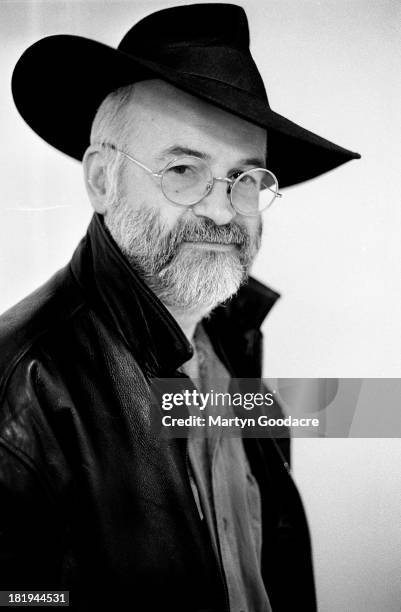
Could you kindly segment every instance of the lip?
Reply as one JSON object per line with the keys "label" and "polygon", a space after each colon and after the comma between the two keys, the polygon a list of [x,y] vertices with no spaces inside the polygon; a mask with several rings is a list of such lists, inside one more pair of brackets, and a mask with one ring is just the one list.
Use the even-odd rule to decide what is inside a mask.
{"label": "lip", "polygon": [[231,250],[239,246],[235,243],[221,243],[217,242],[197,241],[185,241],[183,244],[194,246],[198,248],[205,249],[209,249],[218,250],[222,251]]}

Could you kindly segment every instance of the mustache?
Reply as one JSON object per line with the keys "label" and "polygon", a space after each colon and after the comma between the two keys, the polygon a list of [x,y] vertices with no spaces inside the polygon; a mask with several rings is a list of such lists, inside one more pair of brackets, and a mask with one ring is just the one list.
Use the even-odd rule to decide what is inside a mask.
{"label": "mustache", "polygon": [[156,208],[150,208],[143,210],[132,209],[124,198],[119,202],[115,202],[109,208],[105,217],[105,225],[133,267],[139,269],[145,279],[151,279],[156,275],[166,271],[170,265],[174,265],[174,261],[179,255],[181,245],[186,242],[204,242],[236,245],[235,252],[227,253],[214,252],[214,250],[191,253],[190,258],[198,257],[202,259],[203,263],[208,259],[210,265],[216,262],[228,259],[238,258],[238,262],[247,271],[259,248],[262,232],[262,219],[260,219],[257,228],[250,229],[234,220],[224,225],[217,225],[209,216],[194,218],[184,216],[177,219],[173,227],[169,228]]}
{"label": "mustache", "polygon": [[180,245],[186,242],[194,242],[199,241],[204,242],[228,244],[235,244],[238,248],[241,260],[246,258],[245,254],[250,250],[251,238],[247,229],[235,222],[224,225],[216,225],[214,221],[207,217],[200,221],[188,220],[183,220],[179,221],[176,227],[163,236],[159,232],[160,248],[155,264],[158,272],[164,269],[177,256]]}
{"label": "mustache", "polygon": [[200,241],[204,242],[228,244],[235,244],[240,247],[244,247],[248,245],[250,241],[249,233],[245,229],[235,222],[220,226],[215,224],[212,220],[206,217],[200,222],[185,221],[181,224],[171,233],[170,238],[173,247],[177,248],[181,244],[188,241],[191,242]]}

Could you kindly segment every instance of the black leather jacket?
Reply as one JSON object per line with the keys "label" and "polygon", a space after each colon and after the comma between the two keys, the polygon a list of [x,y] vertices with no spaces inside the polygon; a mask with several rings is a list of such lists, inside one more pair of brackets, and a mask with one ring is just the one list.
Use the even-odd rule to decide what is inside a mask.
{"label": "black leather jacket", "polygon": [[[96,610],[101,605],[113,610],[195,612],[228,611],[226,587],[203,521],[199,517],[188,478],[185,439],[160,440],[149,427],[152,407],[149,398],[149,377],[178,377],[176,369],[192,355],[191,345],[162,304],[132,270],[104,228],[101,217],[95,216],[69,264],[35,292],[0,317],[0,589],[70,589],[70,607],[77,610]],[[302,505],[284,456],[289,448],[270,439],[246,439],[244,445],[262,496],[263,544],[262,572],[274,612],[316,609],[309,536]],[[216,351],[234,377],[259,377],[261,373],[261,323],[278,295],[252,279],[226,307],[218,307],[205,326]]]}

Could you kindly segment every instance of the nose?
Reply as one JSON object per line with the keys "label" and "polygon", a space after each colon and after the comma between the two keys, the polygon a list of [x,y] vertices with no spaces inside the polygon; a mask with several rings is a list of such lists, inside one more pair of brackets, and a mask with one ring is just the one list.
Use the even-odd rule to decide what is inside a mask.
{"label": "nose", "polygon": [[197,216],[205,216],[210,218],[217,225],[224,225],[230,223],[237,213],[231,204],[229,192],[229,184],[225,181],[221,181],[215,179],[210,190],[209,191],[200,202],[192,206],[193,213]]}

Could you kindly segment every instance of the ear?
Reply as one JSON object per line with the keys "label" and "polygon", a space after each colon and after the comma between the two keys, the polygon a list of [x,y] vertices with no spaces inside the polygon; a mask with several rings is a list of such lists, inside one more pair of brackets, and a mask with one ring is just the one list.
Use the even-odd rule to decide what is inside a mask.
{"label": "ear", "polygon": [[108,182],[106,157],[101,147],[96,145],[90,145],[85,153],[82,162],[86,189],[90,200],[93,207],[96,212],[103,215],[106,212],[107,204]]}

